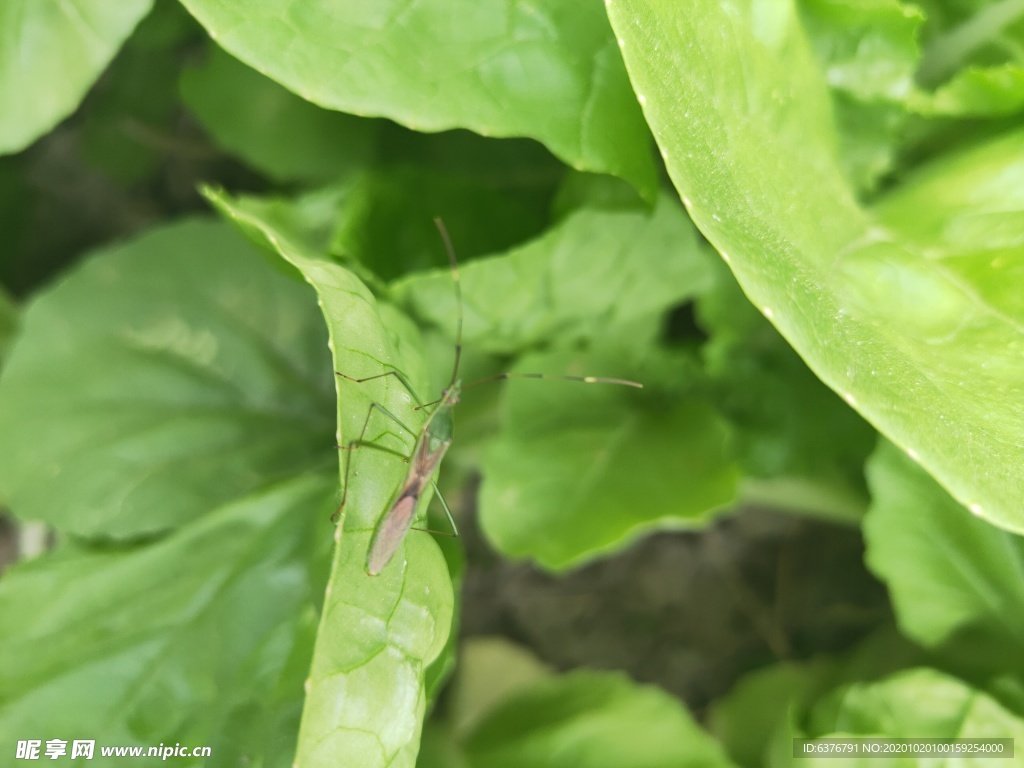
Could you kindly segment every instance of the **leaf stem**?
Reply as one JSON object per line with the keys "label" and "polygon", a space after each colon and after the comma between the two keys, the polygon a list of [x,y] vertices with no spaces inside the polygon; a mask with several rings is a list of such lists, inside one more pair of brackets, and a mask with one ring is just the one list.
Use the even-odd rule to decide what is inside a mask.
{"label": "leaf stem", "polygon": [[934,87],[951,77],[977,49],[991,42],[1009,25],[1024,15],[1024,0],[1003,0],[982,10],[961,25],[934,39],[929,45],[923,56],[917,75],[918,82],[925,87]]}

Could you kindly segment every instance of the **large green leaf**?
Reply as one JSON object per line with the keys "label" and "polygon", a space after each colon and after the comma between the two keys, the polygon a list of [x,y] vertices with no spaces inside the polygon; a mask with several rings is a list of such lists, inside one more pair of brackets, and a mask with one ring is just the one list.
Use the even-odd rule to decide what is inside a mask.
{"label": "large green leaf", "polygon": [[360,115],[387,117],[416,130],[437,131],[463,126],[483,135],[532,137],[542,142],[563,160],[578,168],[620,175],[650,195],[655,185],[654,167],[648,148],[648,136],[599,3],[527,2],[520,0],[450,0],[410,4],[401,0],[367,3],[357,0],[310,4],[281,0],[182,0],[184,4],[226,50],[315,104]]}
{"label": "large green leaf", "polygon": [[65,548],[7,572],[0,583],[0,652],[4,660],[0,681],[0,749],[13,756],[16,738],[94,739],[99,746],[171,744],[210,745],[218,765],[284,765],[290,760],[311,650],[310,628],[315,620],[329,538],[323,523],[333,496],[334,478],[320,474],[290,480],[219,507],[155,544],[121,548]]}
{"label": "large green leaf", "polygon": [[227,224],[194,220],[154,231],[135,241],[97,253],[25,310],[20,334],[0,380],[0,482],[13,509],[23,518],[44,520],[64,530],[86,535],[133,536],[165,530],[204,513],[211,505],[242,496],[268,481],[332,461],[331,380],[323,330],[308,288],[270,268]]}
{"label": "large green leaf", "polygon": [[[343,523],[337,530],[339,539],[317,638],[300,732],[297,761],[302,766],[335,766],[339,755],[359,766],[412,766],[415,762],[426,701],[427,666],[443,652],[451,628],[454,599],[452,584],[443,554],[428,534],[411,530],[395,557],[380,576],[369,577],[364,570],[371,533],[379,517],[384,514],[408,467],[390,453],[362,448],[352,455],[354,464]],[[261,215],[265,207],[208,190],[210,200],[255,239],[277,250],[316,290],[327,322],[336,369],[353,377],[373,376],[391,370],[402,370],[413,386],[421,388],[427,378],[414,325],[396,310],[377,301],[353,273],[321,257],[310,244]],[[392,375],[362,385],[338,379],[338,443],[358,437],[371,402],[379,402],[415,430],[423,421],[423,411],[413,411],[414,400]],[[395,451],[410,453],[413,438],[378,413],[365,436]]]}
{"label": "large green leaf", "polygon": [[[659,392],[661,381],[648,379],[646,392],[609,385],[586,385],[568,382],[512,382],[506,387],[501,415],[503,429],[485,454],[480,499],[480,523],[491,541],[509,557],[530,556],[549,569],[564,569],[620,547],[655,528],[692,527],[706,521],[714,511],[725,508],[734,498],[738,471],[728,451],[727,426],[708,402],[698,395],[668,398]],[[587,375],[623,374],[601,358],[553,353],[527,356],[518,363],[518,370]]]}
{"label": "large green leaf", "polygon": [[468,763],[476,768],[498,768],[526,766],[541,768],[572,765],[581,768],[670,768],[727,768],[732,765],[720,748],[690,717],[682,703],[656,688],[638,685],[619,674],[582,671],[543,680],[511,694],[505,701],[489,710],[467,739]]}
{"label": "large green leaf", "polygon": [[[916,207],[894,205],[887,210],[884,224],[857,203],[837,161],[836,136],[823,72],[811,54],[792,4],[701,0],[681,6],[668,0],[611,0],[609,10],[633,82],[676,187],[699,228],[727,259],[748,297],[769,317],[817,375],[884,433],[909,450],[957,498],[983,518],[1010,529],[1024,530],[1024,478],[1018,470],[1024,460],[1024,370],[1020,355],[1024,340],[1019,318],[1005,312],[1003,294],[1015,294],[1012,272],[979,258],[968,269],[957,269],[908,235],[923,210],[951,210],[940,190],[960,189],[961,220],[977,214],[973,197],[986,189],[1013,200],[1023,153],[1013,138],[1004,140],[999,154],[986,148],[934,168],[927,178],[946,180],[916,199]],[[1012,228],[1013,203],[1000,225]],[[1020,259],[1010,250],[1007,265]]]}
{"label": "large green leaf", "polygon": [[892,445],[885,442],[871,459],[867,469],[873,500],[864,524],[868,565],[887,584],[903,631],[927,647],[937,647],[957,638],[966,643],[973,660],[993,671],[1024,670],[1021,650],[1024,646],[1024,538],[995,528],[971,516],[918,467]]}
{"label": "large green leaf", "polygon": [[[501,255],[478,260],[459,270],[464,300],[464,345],[473,351],[503,354],[519,352],[546,344],[555,336],[562,340],[590,340],[597,337],[637,331],[636,320],[656,318],[676,304],[693,298],[711,286],[714,271],[707,252],[698,245],[696,233],[677,203],[661,197],[653,213],[641,210],[608,211],[584,208],[576,211],[538,238]],[[453,335],[457,312],[449,269],[413,276],[395,283],[394,293],[415,315]]]}
{"label": "large green leaf", "polygon": [[52,128],[75,109],[89,88],[111,60],[123,42],[151,7],[154,0],[68,0],[58,3],[33,0],[5,0],[0,6],[0,111],[0,154],[18,151]]}

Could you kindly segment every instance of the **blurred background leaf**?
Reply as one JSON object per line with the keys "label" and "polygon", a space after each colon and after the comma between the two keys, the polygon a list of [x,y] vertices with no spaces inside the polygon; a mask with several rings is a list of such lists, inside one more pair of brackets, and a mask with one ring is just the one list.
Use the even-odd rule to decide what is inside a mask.
{"label": "blurred background leaf", "polygon": [[[1007,710],[991,697],[957,679],[928,668],[916,668],[899,672],[877,682],[854,684],[837,690],[811,713],[807,732],[809,737],[823,737],[833,734],[841,736],[883,736],[896,739],[917,738],[991,739],[996,738],[1020,739],[1024,732],[1024,720]],[[991,766],[995,759],[985,754],[973,754],[956,759],[966,766]],[[896,765],[926,766],[935,764],[934,756],[919,756],[892,763]],[[832,765],[832,759],[793,759],[792,765]],[[876,758],[848,758],[848,765],[865,767],[879,764]]]}
{"label": "blurred background leaf", "polygon": [[[501,431],[484,455],[479,515],[481,525],[491,542],[508,557],[530,556],[546,568],[560,570],[624,546],[641,534],[657,528],[687,527],[706,522],[713,512],[724,508],[733,500],[738,473],[727,450],[727,428],[708,402],[697,395],[672,398],[659,397],[656,380],[643,392],[611,385],[546,382],[511,382],[505,389],[501,413]],[[552,354],[527,355],[516,364],[519,371],[543,371],[581,375],[634,375],[632,371],[613,370],[600,356]]]}
{"label": "blurred background leaf", "polygon": [[74,110],[138,23],[150,10],[154,0],[124,0],[115,4],[99,0],[76,0],[62,4],[41,3],[30,0],[9,0],[0,6],[0,38],[17,43],[0,48],[0,154],[20,151],[46,132]]}
{"label": "blurred background leaf", "polygon": [[138,546],[66,545],[42,558],[17,567],[0,580],[0,613],[6,617],[0,632],[0,648],[6,661],[0,680],[0,725],[4,749],[13,754],[15,738],[40,733],[71,739],[95,739],[100,745],[182,743],[209,745],[223,763],[283,764],[291,759],[311,650],[311,632],[319,607],[329,538],[319,524],[332,506],[334,483],[331,475],[318,474],[272,484],[215,508],[158,542]]}
{"label": "blurred background leaf", "polygon": [[467,662],[453,684],[451,721],[433,721],[420,764],[421,768],[460,766],[467,768],[497,768],[503,766],[579,766],[597,768],[627,765],[640,767],[701,766],[727,768],[733,765],[709,736],[690,717],[677,701],[654,687],[638,685],[619,673],[584,671],[553,675],[511,643],[479,639],[469,642],[463,652]]}
{"label": "blurred background leaf", "polygon": [[[464,299],[464,342],[468,349],[493,354],[513,354],[550,345],[554,338],[564,344],[627,335],[636,346],[650,345],[665,312],[709,289],[715,271],[711,255],[699,247],[696,234],[677,203],[662,197],[653,212],[635,209],[609,211],[580,207],[538,238],[504,253],[475,261],[459,271]],[[429,275],[415,275],[398,281],[393,288],[397,300],[405,304],[414,315],[454,336],[456,305],[449,270],[439,270]]]}
{"label": "blurred background leaf", "polygon": [[0,385],[0,482],[12,507],[24,519],[41,519],[65,531],[91,536],[131,537],[162,532],[203,514],[211,507],[308,468],[332,466],[332,385],[322,324],[307,288],[272,269],[227,225],[194,220],[155,230],[141,239],[97,253],[57,285],[37,297],[25,310],[18,342],[8,358]]}
{"label": "blurred background leaf", "polygon": [[885,441],[868,462],[867,473],[872,492],[872,504],[864,524],[868,565],[888,586],[902,631],[925,647],[942,650],[984,677],[1007,673],[1024,674],[1024,657],[1019,653],[1024,644],[1024,537],[1002,531],[969,514],[901,451]]}
{"label": "blurred background leaf", "polygon": [[540,141],[565,162],[580,169],[616,174],[628,180],[648,197],[653,197],[656,179],[647,130],[629,84],[600,2],[589,2],[568,7],[558,3],[534,4],[513,0],[483,3],[466,0],[410,6],[391,1],[369,7],[355,0],[298,9],[284,0],[184,0],[184,4],[222,47],[311,102],[357,115],[387,117],[415,130],[430,132],[462,127],[484,135],[527,136]]}

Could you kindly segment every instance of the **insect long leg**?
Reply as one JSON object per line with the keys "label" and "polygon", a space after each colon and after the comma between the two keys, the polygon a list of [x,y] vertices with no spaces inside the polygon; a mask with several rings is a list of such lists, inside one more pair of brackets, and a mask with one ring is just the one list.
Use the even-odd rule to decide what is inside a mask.
{"label": "insect long leg", "polygon": [[363,378],[356,378],[335,370],[336,375],[354,383],[361,384],[370,381],[387,377],[392,375],[403,386],[420,408],[422,408],[423,404],[417,395],[406,377],[399,370],[391,370],[386,372]]}
{"label": "insect long leg", "polygon": [[[344,488],[341,502],[331,518],[332,522],[337,522],[346,503],[349,487],[351,464],[352,460],[351,453],[354,448],[362,446],[368,447],[372,446],[382,450],[391,450],[370,441],[365,440],[365,434],[374,411],[378,411],[392,420],[413,437],[417,436],[416,432],[406,425],[397,417],[379,403],[373,401],[368,409],[366,417],[358,438],[349,442],[345,447],[339,446],[339,450],[347,450],[345,465]],[[404,457],[407,462],[409,457]]]}

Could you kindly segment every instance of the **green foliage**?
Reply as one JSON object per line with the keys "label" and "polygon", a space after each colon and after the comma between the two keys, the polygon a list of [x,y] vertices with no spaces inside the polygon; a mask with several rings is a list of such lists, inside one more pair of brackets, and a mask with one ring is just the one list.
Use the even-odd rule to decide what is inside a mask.
{"label": "green foliage", "polygon": [[697,299],[700,320],[711,336],[701,351],[715,404],[734,424],[741,425],[732,438],[734,452],[746,476],[740,493],[787,507],[842,520],[858,521],[865,508],[866,494],[861,469],[874,444],[876,433],[852,410],[844,407],[835,393],[822,386],[796,354],[754,307],[745,302],[737,284],[724,270],[717,270],[711,289]]}
{"label": "green foliage", "polygon": [[808,670],[794,664],[779,664],[751,674],[742,679],[726,697],[719,701],[709,717],[709,729],[723,744],[730,757],[745,768],[756,768],[763,764],[765,754],[770,748],[777,733],[787,734],[793,699],[798,699],[808,684]]}
{"label": "green foliage", "polygon": [[[37,298],[24,312],[19,340],[8,361],[0,385],[0,483],[9,502],[27,519],[38,519],[79,535],[128,538],[162,532],[189,522],[220,503],[243,496],[272,480],[331,465],[331,384],[324,346],[326,340],[307,289],[260,262],[251,248],[225,225],[193,220],[149,233],[139,240],[96,254],[66,279]],[[241,270],[247,275],[243,286],[236,278]]]}
{"label": "green foliage", "polygon": [[[927,668],[915,668],[898,673],[876,682],[854,684],[838,690],[819,707],[820,717],[811,723],[810,736],[836,735],[863,736],[882,734],[895,738],[958,738],[965,739],[992,738],[996,732],[1000,738],[1020,739],[1024,732],[1024,719],[1007,710],[991,697],[956,679]],[[937,762],[935,757],[903,758],[891,765],[947,765],[992,766],[993,758],[987,755],[967,755]],[[847,764],[859,767],[877,765],[879,760],[871,758],[852,758]],[[828,766],[833,760],[821,759],[793,763]]]}
{"label": "green foliage", "polygon": [[226,765],[258,760],[281,764],[289,760],[302,703],[302,687],[309,665],[311,631],[323,582],[324,538],[317,534],[316,513],[326,514],[334,486],[329,476],[322,475],[293,478],[218,507],[206,506],[203,517],[156,543],[115,547],[67,545],[43,560],[20,566],[0,580],[0,611],[5,616],[0,643],[6,662],[0,680],[0,722],[6,751],[15,747],[8,739],[35,733],[78,734],[107,744],[181,742],[210,744]]}
{"label": "green foliage", "polygon": [[546,766],[570,765],[606,768],[628,764],[642,768],[658,766],[729,766],[720,749],[703,733],[677,701],[654,688],[637,686],[620,675],[579,671],[522,690],[492,709],[469,737],[467,745],[471,764],[500,767],[525,765]]}
{"label": "green foliage", "polygon": [[[916,451],[922,462],[956,498],[996,525],[1024,531],[1019,500],[1024,492],[1018,467],[1024,459],[1019,439],[1024,423],[1020,407],[1020,322],[1004,313],[988,282],[989,265],[955,273],[915,236],[921,211],[944,203],[935,193],[911,210],[884,203],[880,214],[867,210],[856,199],[842,169],[826,79],[789,4],[742,4],[734,19],[713,1],[691,4],[683,24],[676,4],[657,0],[624,0],[610,4],[612,22],[623,42],[623,55],[670,173],[696,224],[728,261],[746,293],[822,379],[891,439]],[[924,177],[950,188],[971,178],[996,195],[1013,195],[1015,174],[992,175],[985,161],[998,151],[991,148],[935,161]],[[1015,167],[1017,158],[1012,136],[998,142],[1000,167]],[[977,205],[972,196],[962,197],[964,218],[984,214],[984,195]],[[972,371],[970,386],[964,381],[964,371]]]}
{"label": "green foliage", "polygon": [[[508,390],[501,410],[502,432],[484,455],[480,507],[481,524],[491,541],[509,556],[529,556],[545,567],[561,570],[617,548],[653,528],[688,527],[703,521],[733,500],[738,472],[726,447],[728,427],[707,401],[699,396],[680,397],[671,403],[644,407],[637,393],[595,385],[580,393],[570,382],[540,387],[525,382]],[[605,369],[597,356],[568,356],[554,353],[524,357],[517,367],[522,370],[549,370],[576,373]]]}
{"label": "green foliage", "polygon": [[415,130],[434,131],[463,127],[488,136],[529,136],[542,142],[562,159],[580,169],[621,175],[649,195],[653,191],[655,176],[646,130],[599,2],[568,6],[556,2],[539,5],[513,0],[483,3],[467,0],[409,5],[393,1],[367,6],[359,0],[343,0],[314,7],[296,6],[287,0],[183,0],[219,45],[311,102],[358,115],[387,117]]}
{"label": "green foliage", "polygon": [[1024,538],[995,528],[970,515],[944,492],[936,483],[889,443],[880,447],[867,466],[874,501],[865,521],[868,565],[888,584],[903,632],[925,646],[940,647],[959,653],[990,674],[1024,670],[1024,580]]}
{"label": "green foliage", "polygon": [[648,768],[667,766],[730,768],[734,765],[692,719],[676,699],[653,687],[637,685],[620,674],[584,670],[555,677],[522,651],[508,644],[476,639],[466,644],[464,665],[452,688],[452,711],[447,723],[436,722],[427,741],[421,767],[462,766],[473,768],[515,766],[580,766],[584,768],[611,768],[626,765]]}
{"label": "green foliage", "polygon": [[[476,261],[459,270],[464,293],[464,343],[482,352],[507,355],[539,347],[556,336],[571,342],[591,342],[626,333],[635,341],[637,333],[650,333],[666,310],[708,291],[715,273],[712,257],[698,246],[696,233],[676,203],[661,197],[653,213],[634,207],[610,212],[581,206],[542,236],[502,255]],[[416,275],[394,285],[395,295],[416,316],[453,334],[456,309],[449,270],[440,270],[428,275]]]}
{"label": "green foliage", "polygon": [[450,167],[441,168],[425,167],[421,158],[416,164],[404,163],[382,167],[377,172],[356,176],[348,187],[346,200],[335,213],[333,238],[329,247],[333,254],[357,259],[386,279],[400,278],[412,269],[426,269],[449,264],[432,219],[441,216],[458,245],[461,260],[503,249],[541,231],[547,220],[545,195],[532,186],[522,187],[512,182],[496,184]]}
{"label": "green foliage", "polygon": [[[9,0],[0,13],[0,192],[5,279],[17,295],[0,288],[0,497],[20,520],[44,522],[56,545],[0,578],[0,753],[13,739],[87,736],[108,744],[208,743],[217,765],[296,766],[787,766],[795,736],[1024,736],[1024,479],[1024,291],[1024,132],[1024,6],[1019,3],[803,0],[799,2],[434,0],[422,3],[207,0],[49,3]],[[897,621],[848,651],[792,645],[800,657],[758,669],[711,703],[705,731],[676,697],[613,672],[556,672],[508,643],[471,641],[457,665],[459,595],[467,563],[459,542],[411,529],[381,576],[364,572],[370,536],[409,473],[409,451],[449,378],[461,318],[463,391],[451,451],[437,480],[462,522],[473,512],[496,557],[521,558],[557,574],[618,553],[651,531],[700,528],[726,511],[768,507],[864,527],[868,566],[889,590]],[[39,233],[67,225],[56,198],[84,201],[113,189],[138,204],[69,244],[126,233],[59,275]],[[517,379],[473,387],[504,372],[639,380],[644,388]],[[460,306],[434,215],[443,217],[459,257]],[[51,284],[36,290],[12,273],[34,257]],[[438,529],[431,487],[417,506],[415,528]],[[83,103],[57,134],[21,152]],[[652,132],[669,177],[661,186]],[[208,203],[225,221],[193,215]]]}

